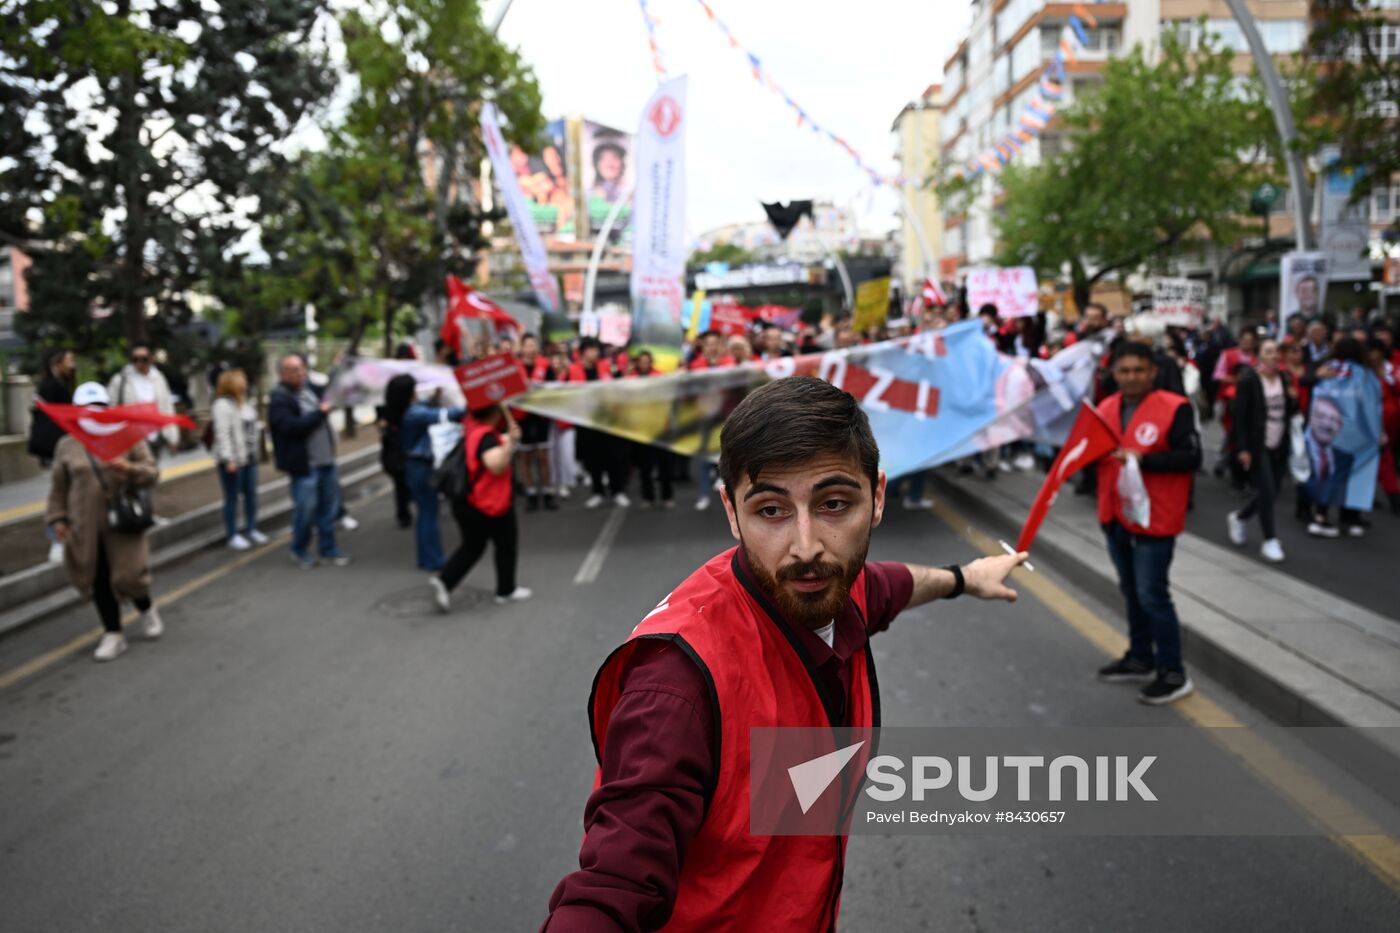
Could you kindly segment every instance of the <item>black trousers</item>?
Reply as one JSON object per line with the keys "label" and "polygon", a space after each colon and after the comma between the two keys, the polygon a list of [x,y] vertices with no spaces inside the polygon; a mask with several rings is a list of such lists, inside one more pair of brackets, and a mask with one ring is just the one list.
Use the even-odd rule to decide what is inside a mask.
{"label": "black trousers", "polygon": [[458,547],[448,558],[438,576],[449,590],[455,589],[483,555],[488,542],[494,546],[494,559],[497,581],[496,596],[509,596],[516,588],[516,572],[518,553],[518,527],[515,513],[513,508],[500,517],[489,517],[463,501],[452,503],[453,514],[462,537]]}
{"label": "black trousers", "polygon": [[1258,513],[1262,530],[1266,539],[1277,538],[1274,507],[1287,467],[1288,447],[1282,443],[1276,450],[1263,450],[1262,456],[1253,459],[1249,473],[1255,494],[1248,504],[1238,512],[1238,517],[1246,521]]}
{"label": "black trousers", "polygon": [[[625,493],[628,477],[627,453],[630,446],[629,442],[595,430],[579,427],[577,431],[577,456],[583,463],[590,477],[592,493],[598,495]],[[607,480],[606,491],[604,484],[605,476]]]}
{"label": "black trousers", "polygon": [[393,470],[386,469],[393,481],[397,525],[404,528],[409,527],[414,523],[411,508],[412,494],[407,481],[404,468],[401,464],[397,469]]}
{"label": "black trousers", "polygon": [[672,453],[667,449],[650,445],[637,443],[633,445],[633,460],[637,467],[643,501],[656,502],[655,477],[659,475],[661,499],[667,502],[673,500]]}
{"label": "black trousers", "polygon": [[[93,591],[94,599],[104,630],[113,633],[122,632],[121,621],[120,602],[111,585],[110,567],[104,544],[99,537]],[[149,597],[145,596],[133,601],[138,611],[143,612],[149,610],[151,603]]]}

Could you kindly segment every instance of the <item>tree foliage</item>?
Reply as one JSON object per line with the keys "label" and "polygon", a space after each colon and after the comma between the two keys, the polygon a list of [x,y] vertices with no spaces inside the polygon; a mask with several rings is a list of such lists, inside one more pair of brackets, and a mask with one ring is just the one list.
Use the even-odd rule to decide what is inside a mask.
{"label": "tree foliage", "polygon": [[697,250],[691,254],[687,261],[688,267],[696,267],[715,262],[727,263],[732,266],[741,266],[756,260],[754,254],[740,245],[724,242],[712,244],[708,249]]}
{"label": "tree foliage", "polygon": [[118,339],[146,340],[167,335],[190,316],[188,293],[205,278],[210,265],[258,224],[259,195],[288,169],[279,146],[332,89],[331,74],[309,39],[325,0],[12,0],[0,4],[0,120],[6,128],[0,147],[0,240],[25,247],[35,260],[28,277],[33,313],[19,319],[29,339],[62,339],[84,352],[94,352]]}
{"label": "tree foliage", "polygon": [[1318,74],[1312,92],[1312,124],[1323,134],[1340,145],[1342,167],[1356,169],[1356,198],[1366,197],[1374,184],[1387,185],[1400,171],[1400,120],[1395,109],[1400,99],[1400,56],[1383,49],[1383,28],[1397,25],[1384,17],[1376,0],[1336,0],[1314,5],[1313,27],[1309,44],[1309,58]]}
{"label": "tree foliage", "polygon": [[1059,128],[1067,137],[1065,145],[1037,165],[1011,164],[1000,177],[1005,202],[995,221],[1000,263],[1033,266],[1039,274],[1054,277],[1068,267],[1077,302],[1086,302],[1092,286],[1107,276],[1162,262],[1200,238],[1226,244],[1238,238],[1251,191],[1263,178],[1278,176],[1276,144],[1266,104],[1256,82],[1232,74],[1233,53],[1208,41],[1189,51],[1173,32],[1164,33],[1159,60],[1153,61],[1139,48],[1105,65],[1099,86],[1083,91],[1059,117]]}

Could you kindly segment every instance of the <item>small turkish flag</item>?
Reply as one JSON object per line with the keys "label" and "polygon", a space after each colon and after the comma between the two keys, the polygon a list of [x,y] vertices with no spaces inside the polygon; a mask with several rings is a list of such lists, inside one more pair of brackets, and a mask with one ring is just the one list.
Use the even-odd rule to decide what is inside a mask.
{"label": "small turkish flag", "polygon": [[107,408],[54,404],[37,399],[37,406],[61,429],[76,440],[101,461],[109,462],[124,454],[149,434],[168,425],[177,425],[192,430],[196,427],[190,419],[182,415],[161,414],[156,403],[141,403]]}
{"label": "small turkish flag", "polygon": [[1100,459],[1119,446],[1119,436],[1088,401],[1084,401],[1079,415],[1029,511],[1016,545],[1016,552],[1028,551],[1063,482],[1084,467]]}
{"label": "small turkish flag", "polygon": [[948,300],[940,285],[933,278],[926,278],[923,285],[922,296],[926,306],[944,307],[949,304]]}

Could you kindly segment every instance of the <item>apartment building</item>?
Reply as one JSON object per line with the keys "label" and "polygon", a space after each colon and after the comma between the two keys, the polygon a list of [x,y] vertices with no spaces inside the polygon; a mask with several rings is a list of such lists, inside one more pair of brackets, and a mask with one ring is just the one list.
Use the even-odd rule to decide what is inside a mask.
{"label": "apartment building", "polygon": [[[941,154],[940,139],[942,105],[940,85],[930,85],[917,99],[905,105],[893,123],[892,130],[896,138],[896,157],[903,180],[900,211],[901,223],[897,241],[896,271],[906,296],[919,293],[925,276],[940,276],[939,260],[942,255],[943,222],[937,194],[930,185],[921,184],[932,171]],[[931,264],[926,268],[926,254]]]}
{"label": "apartment building", "polygon": [[[944,109],[941,124],[942,150],[945,158],[958,163],[976,157],[1011,130],[1037,89],[1044,67],[1053,59],[1064,28],[1077,5],[1036,0],[974,0],[971,26],[944,65]],[[1201,34],[1202,26],[1238,53],[1241,74],[1251,67],[1246,42],[1223,0],[1127,0],[1123,2],[1084,2],[1097,24],[1084,30],[1086,41],[1066,68],[1061,110],[1098,80],[1105,62],[1139,44],[1150,50],[1156,47],[1163,29],[1177,29],[1191,42]],[[995,222],[999,193],[995,173],[980,175],[965,211],[944,216],[943,251],[949,273],[989,262],[995,251]],[[1308,0],[1250,0],[1267,48],[1276,55],[1296,54],[1304,49],[1308,31]],[[1031,164],[1057,150],[1064,141],[1054,123],[1015,157]],[[1279,214],[1280,225],[1290,223]]]}

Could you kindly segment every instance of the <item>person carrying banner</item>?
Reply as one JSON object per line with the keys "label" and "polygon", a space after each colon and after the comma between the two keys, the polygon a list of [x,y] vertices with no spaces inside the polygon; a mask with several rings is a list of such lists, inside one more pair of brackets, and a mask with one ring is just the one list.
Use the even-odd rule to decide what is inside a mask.
{"label": "person carrying banner", "polygon": [[[55,447],[45,521],[64,548],[64,562],[69,581],[84,599],[95,602],[104,632],[93,655],[96,661],[113,661],[129,647],[122,629],[120,600],[129,599],[141,614],[142,633],[149,639],[158,639],[164,632],[163,622],[151,599],[151,576],[148,543],[144,532],[119,532],[110,526],[108,502],[118,490],[154,487],[160,471],[147,443],[139,439],[125,452],[104,463],[70,435],[62,437]],[[109,406],[108,391],[100,383],[88,382],[76,387],[72,404],[102,409]]]}
{"label": "person carrying banner", "polygon": [[318,565],[309,553],[313,524],[317,530],[320,559],[335,566],[347,566],[351,559],[337,548],[334,529],[340,508],[340,492],[335,455],[335,438],[328,417],[332,405],[320,398],[308,384],[307,366],[301,354],[288,353],[279,360],[280,383],[269,396],[268,409],[269,432],[273,442],[275,466],[288,475],[293,504],[291,558],[300,568],[310,570]]}
{"label": "person carrying banner", "polygon": [[1285,556],[1277,535],[1274,505],[1287,471],[1287,461],[1290,450],[1288,428],[1290,420],[1298,410],[1298,402],[1290,381],[1280,370],[1281,352],[1277,340],[1269,339],[1259,347],[1257,367],[1237,370],[1233,421],[1230,445],[1240,466],[1248,476],[1254,491],[1254,497],[1241,509],[1227,514],[1227,529],[1231,542],[1238,546],[1246,545],[1248,522],[1257,512],[1264,538],[1260,553],[1267,561],[1282,562]]}
{"label": "person carrying banner", "polygon": [[377,409],[377,423],[381,433],[380,465],[393,481],[396,522],[400,529],[407,529],[413,526],[412,495],[406,476],[406,461],[401,440],[402,418],[414,398],[416,382],[410,373],[400,373],[391,378],[385,387],[384,404]]}
{"label": "person carrying banner", "polygon": [[[624,442],[601,431],[580,427],[576,429],[577,454],[588,472],[591,481],[592,493],[584,508],[595,509],[606,501],[604,482],[605,475],[608,481],[607,490],[618,508],[630,507],[630,500],[626,493],[627,479],[627,466]],[[602,345],[596,338],[586,337],[579,342],[579,360],[570,366],[568,379],[572,382],[610,381],[613,377],[610,365],[601,357]]]}
{"label": "person carrying banner", "polygon": [[404,455],[405,475],[415,506],[415,550],[418,569],[434,573],[442,569],[445,561],[440,533],[438,494],[432,483],[432,475],[439,456],[434,449],[432,430],[436,425],[461,423],[466,414],[465,407],[441,407],[442,388],[419,383],[415,389],[415,401],[404,411],[400,431],[400,443]]}
{"label": "person carrying banner", "polygon": [[[675,506],[673,484],[673,460],[671,452],[663,447],[634,441],[631,446],[633,462],[637,470],[644,507],[654,507],[659,504],[656,495],[657,479],[660,486],[660,507],[672,510]],[[627,378],[654,378],[662,375],[654,366],[654,356],[649,352],[643,349],[636,356]]]}
{"label": "person carrying banner", "polygon": [[[1339,441],[1347,440],[1349,413],[1354,422],[1374,420],[1374,432],[1368,432],[1380,442],[1381,390],[1375,374],[1367,367],[1363,344],[1353,337],[1343,336],[1337,339],[1326,362],[1316,369],[1305,441],[1312,472],[1301,488],[1311,507],[1311,517],[1306,529],[1311,536],[1334,539],[1344,533],[1352,537],[1363,537],[1368,526],[1359,508],[1347,507],[1348,491],[1354,466],[1369,459],[1358,460],[1362,452],[1340,446]],[[1375,401],[1375,411],[1367,411],[1364,403],[1347,404],[1346,396],[1357,394],[1355,389],[1347,391],[1346,384],[1353,382],[1365,384],[1368,390],[1360,393]],[[1338,506],[1340,530],[1329,518],[1332,505]],[[1375,496],[1373,488],[1367,498]]]}
{"label": "person carrying banner", "polygon": [[[553,426],[550,419],[526,412],[519,420],[522,436],[518,457],[521,477],[524,483],[528,511],[537,511],[542,503],[546,510],[557,510],[550,456]],[[532,383],[543,382],[548,369],[548,362],[540,350],[539,339],[535,334],[527,333],[520,340],[518,360],[528,381]]]}
{"label": "person carrying banner", "polygon": [[871,537],[884,512],[886,483],[868,418],[854,397],[815,377],[778,379],[749,394],[726,420],[720,440],[722,496],[731,534],[740,544],[717,555],[675,588],[604,662],[595,680],[588,713],[599,767],[585,812],[580,867],[556,886],[541,933],[605,930],[703,931],[748,929],[792,933],[835,929],[844,868],[845,836],[752,835],[750,827],[750,729],[775,726],[867,729],[878,724],[879,695],[870,640],[907,607],[968,594],[983,599],[1016,600],[1005,580],[1027,555],[1003,555],[945,567],[866,561]]}
{"label": "person carrying banner", "polygon": [[[1170,594],[1169,574],[1176,538],[1184,529],[1192,478],[1201,461],[1200,443],[1189,401],[1182,395],[1152,388],[1158,372],[1151,346],[1128,340],[1117,347],[1112,370],[1118,390],[1099,404],[1098,410],[1111,427],[1121,431],[1120,448],[1101,460],[1097,485],[1099,519],[1127,606],[1130,647],[1122,658],[1098,670],[1099,679],[1108,682],[1148,682],[1138,697],[1149,705],[1167,704],[1190,694],[1194,688],[1181,658],[1179,620]],[[1140,473],[1148,504],[1147,515],[1130,516],[1120,493],[1120,475],[1126,470]]]}
{"label": "person carrying banner", "polygon": [[496,575],[496,604],[505,604],[530,599],[532,591],[516,584],[519,536],[517,519],[513,507],[513,479],[511,466],[522,434],[503,405],[493,405],[472,411],[464,427],[463,449],[467,462],[469,488],[466,498],[451,500],[450,505],[462,539],[458,547],[447,559],[440,571],[428,578],[435,603],[442,612],[449,612],[451,593],[482,556],[488,543],[493,546]]}

